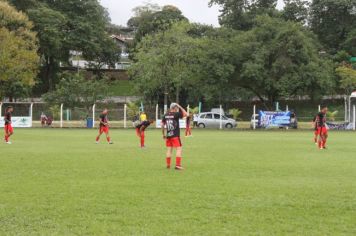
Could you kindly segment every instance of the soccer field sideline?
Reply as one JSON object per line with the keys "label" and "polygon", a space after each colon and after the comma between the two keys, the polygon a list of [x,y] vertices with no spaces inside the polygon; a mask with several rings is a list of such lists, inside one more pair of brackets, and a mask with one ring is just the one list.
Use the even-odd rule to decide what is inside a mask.
{"label": "soccer field sideline", "polygon": [[164,155],[165,151],[164,142],[158,130],[148,130],[147,135],[147,149],[141,150],[134,130],[111,130],[115,145],[108,145],[104,142],[98,145],[94,143],[97,130],[71,129],[16,129],[12,145],[1,145],[0,172],[2,194],[0,196],[0,234],[53,235],[202,235],[354,235],[356,231],[354,224],[356,207],[355,202],[356,164],[353,145],[356,139],[353,132],[331,132],[329,150],[318,150],[312,142],[312,132],[254,132],[250,131],[232,132],[205,130],[195,130],[192,138],[182,139],[184,144],[183,173],[165,169]]}

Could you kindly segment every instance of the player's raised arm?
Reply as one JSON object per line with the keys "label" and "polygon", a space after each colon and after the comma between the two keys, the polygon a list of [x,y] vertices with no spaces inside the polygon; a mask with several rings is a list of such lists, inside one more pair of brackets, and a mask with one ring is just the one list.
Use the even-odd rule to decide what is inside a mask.
{"label": "player's raised arm", "polygon": [[187,112],[183,107],[178,104],[176,104],[179,109],[180,110],[182,114],[182,118],[187,117],[188,113]]}

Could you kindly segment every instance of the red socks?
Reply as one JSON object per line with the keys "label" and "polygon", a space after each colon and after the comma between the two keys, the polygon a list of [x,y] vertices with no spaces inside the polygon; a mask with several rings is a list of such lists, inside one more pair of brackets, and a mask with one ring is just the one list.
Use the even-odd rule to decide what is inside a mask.
{"label": "red socks", "polygon": [[107,136],[107,142],[110,142],[111,141],[109,136],[108,138]]}
{"label": "red socks", "polygon": [[181,162],[182,158],[180,157],[176,157],[176,166],[181,167]]}
{"label": "red socks", "polygon": [[141,133],[141,147],[144,147],[145,145],[145,138],[143,130]]}
{"label": "red socks", "polygon": [[167,157],[166,160],[166,162],[168,169],[171,165],[171,157]]}
{"label": "red socks", "polygon": [[8,138],[9,138],[6,134],[5,136],[5,141],[8,142]]}

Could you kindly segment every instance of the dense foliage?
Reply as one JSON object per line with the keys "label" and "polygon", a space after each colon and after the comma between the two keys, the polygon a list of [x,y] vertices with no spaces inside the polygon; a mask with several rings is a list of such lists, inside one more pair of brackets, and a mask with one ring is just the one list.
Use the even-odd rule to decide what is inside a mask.
{"label": "dense foliage", "polygon": [[37,54],[37,41],[36,34],[32,31],[33,27],[32,23],[28,20],[27,16],[19,12],[4,1],[0,1],[0,97],[7,96],[12,100],[27,95],[30,88],[34,86],[39,64],[39,58]]}

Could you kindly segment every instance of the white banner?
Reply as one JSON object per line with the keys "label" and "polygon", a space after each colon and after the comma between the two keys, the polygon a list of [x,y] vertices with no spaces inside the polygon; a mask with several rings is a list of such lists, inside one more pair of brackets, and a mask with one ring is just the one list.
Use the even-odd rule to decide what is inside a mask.
{"label": "white banner", "polygon": [[[28,128],[32,127],[32,118],[30,117],[13,117],[11,118],[12,122],[12,127],[19,128]],[[0,127],[4,127],[4,117],[0,117]]]}
{"label": "white banner", "polygon": [[[186,127],[186,120],[182,119],[180,121],[180,127],[181,129],[185,129]],[[156,128],[161,128],[161,126],[162,120],[156,120]]]}

